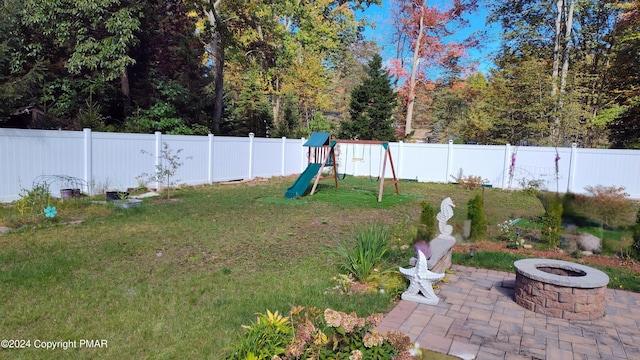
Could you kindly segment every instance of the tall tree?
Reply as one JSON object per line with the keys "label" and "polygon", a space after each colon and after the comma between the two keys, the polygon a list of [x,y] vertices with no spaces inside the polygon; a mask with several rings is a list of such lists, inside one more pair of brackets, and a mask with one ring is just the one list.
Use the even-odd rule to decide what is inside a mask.
{"label": "tall tree", "polygon": [[[411,53],[411,59],[408,65],[410,71],[397,74],[405,77],[404,82],[406,101],[405,134],[412,133],[412,122],[417,83],[426,80],[429,70],[436,66],[457,65],[457,61],[464,53],[465,49],[475,43],[472,39],[468,38],[460,42],[446,42],[447,37],[455,33],[456,27],[466,25],[465,15],[477,9],[477,0],[454,0],[448,8],[442,9],[438,5],[428,6],[426,0],[395,0],[394,17],[399,47],[399,58],[404,59],[405,48]],[[401,59],[400,67],[404,68],[404,63]]]}
{"label": "tall tree", "polygon": [[623,3],[618,6],[623,12],[619,17],[615,27],[615,34],[617,41],[613,49],[612,65],[609,69],[610,82],[606,85],[608,90],[616,95],[615,103],[607,114],[613,119],[609,125],[612,146],[618,148],[629,148],[640,149],[640,11],[640,1],[636,0]]}
{"label": "tall tree", "polygon": [[[552,131],[557,145],[560,141],[560,122],[563,120],[558,116],[562,113],[564,104],[564,97],[566,90],[566,84],[569,67],[570,58],[569,56],[575,4],[574,0],[556,0],[556,7],[557,11],[555,25],[555,31],[553,57],[553,64],[552,79],[551,96],[556,98],[556,104],[557,110]],[[561,70],[559,76],[559,70],[561,64]],[[558,86],[558,77],[560,82]]]}
{"label": "tall tree", "polygon": [[393,114],[396,107],[396,95],[391,86],[391,82],[388,74],[382,67],[382,57],[376,53],[367,65],[366,71],[367,75],[362,84],[356,87],[352,92],[350,104],[350,113],[351,121],[342,123],[342,127],[340,137],[353,139],[391,141],[395,140],[395,130],[392,125],[393,121]]}
{"label": "tall tree", "polygon": [[557,0],[553,1],[531,0],[502,0],[494,3],[490,17],[491,22],[499,22],[504,31],[503,36],[504,41],[497,65],[505,64],[510,67],[522,61],[538,60],[540,64],[548,68],[549,86],[548,91],[554,107],[546,111],[547,130],[538,132],[539,135],[546,134],[544,139],[537,139],[538,143],[565,145],[571,142],[578,142],[582,144],[600,144],[604,133],[602,123],[606,117],[600,116],[600,112],[607,112],[606,108],[611,105],[611,98],[604,90],[606,70],[608,66],[610,49],[613,39],[610,35],[616,10],[608,4],[613,1],[579,0]]}
{"label": "tall tree", "polygon": [[[261,69],[254,75],[262,77],[261,83],[265,85],[264,92],[269,95],[274,115],[277,119],[282,116],[282,104],[284,98],[295,95],[287,92],[287,79],[301,78],[312,63],[330,64],[332,56],[344,50],[349,43],[356,41],[364,23],[355,16],[355,11],[374,3],[379,3],[379,0],[329,0],[325,1],[259,0],[249,2],[238,0],[212,0],[204,3],[200,0],[194,0],[196,9],[201,10],[208,20],[208,50],[211,54],[213,78],[215,83],[216,112],[213,123],[219,123],[221,94],[225,79],[238,83],[249,69]],[[313,115],[313,110],[304,114],[307,122]],[[322,72],[326,72],[326,67],[315,67]],[[314,76],[318,78],[326,75],[318,73]],[[299,75],[292,74],[302,69]],[[233,66],[226,66],[228,60]],[[239,88],[234,84],[231,88]],[[313,59],[306,59],[309,55]]]}
{"label": "tall tree", "polygon": [[106,80],[121,79],[121,87],[124,97],[128,96],[128,90],[127,67],[135,63],[129,52],[138,41],[137,33],[140,29],[140,19],[143,15],[141,6],[137,2],[116,0],[89,0],[80,2],[68,0],[54,1],[46,1],[24,0],[25,23],[31,26],[41,28],[44,35],[53,38],[60,44],[72,44],[66,66],[70,73],[79,74],[85,71],[99,71]]}
{"label": "tall tree", "polygon": [[208,22],[208,37],[207,48],[211,62],[211,72],[213,76],[214,91],[214,99],[212,129],[214,133],[219,133],[223,110],[224,76],[225,52],[226,45],[229,37],[227,28],[221,14],[222,0],[209,0],[204,4],[199,6]]}
{"label": "tall tree", "polygon": [[33,47],[38,45],[30,43],[36,35],[23,25],[21,13],[22,3],[18,0],[0,1],[0,124],[9,122],[11,114],[15,108],[31,103],[35,103],[39,93],[39,85],[43,80],[45,69],[42,58],[33,53]]}

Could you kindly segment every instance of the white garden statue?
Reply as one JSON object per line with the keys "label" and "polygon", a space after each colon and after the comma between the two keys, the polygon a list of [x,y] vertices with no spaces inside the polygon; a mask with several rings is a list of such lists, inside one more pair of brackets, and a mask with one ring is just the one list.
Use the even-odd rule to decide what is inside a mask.
{"label": "white garden statue", "polygon": [[432,305],[437,305],[439,301],[433,290],[432,284],[444,278],[445,274],[430,271],[430,269],[437,268],[442,271],[450,265],[450,257],[451,249],[456,241],[452,235],[453,227],[446,222],[453,216],[453,208],[455,206],[450,198],[445,198],[441,204],[441,210],[436,217],[440,234],[429,243],[431,257],[427,260],[423,251],[416,249],[416,254],[417,258],[410,259],[410,264],[416,267],[408,269],[400,267],[399,269],[402,274],[410,280],[410,286],[402,295],[402,299]]}
{"label": "white garden statue", "polygon": [[414,268],[407,269],[400,267],[399,272],[410,280],[409,288],[402,294],[401,298],[405,300],[432,305],[438,305],[439,299],[433,290],[432,283],[443,279],[445,275],[444,273],[440,274],[434,273],[428,270],[427,265],[427,261],[423,252],[418,251],[418,257],[416,265]]}

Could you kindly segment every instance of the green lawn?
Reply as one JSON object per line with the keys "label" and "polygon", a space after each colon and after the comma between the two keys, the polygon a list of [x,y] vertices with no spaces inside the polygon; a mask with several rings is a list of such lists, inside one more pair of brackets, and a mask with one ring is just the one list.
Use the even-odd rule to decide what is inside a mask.
{"label": "green lawn", "polygon": [[[58,214],[52,221],[40,215],[24,220],[14,206],[5,205],[0,208],[0,225],[22,227],[0,237],[0,332],[2,338],[53,341],[103,339],[108,341],[108,348],[55,350],[34,349],[0,350],[2,359],[99,358],[220,358],[224,351],[243,331],[241,326],[255,319],[255,313],[276,310],[286,314],[294,305],[328,307],[347,312],[356,311],[359,316],[390,310],[392,304],[391,294],[341,295],[330,289],[336,284],[330,279],[339,273],[327,248],[337,239],[348,239],[357,225],[378,223],[390,225],[395,245],[410,244],[409,225],[419,217],[420,201],[426,200],[436,208],[444,197],[450,196],[456,205],[451,223],[458,234],[466,215],[466,202],[476,194],[454,185],[400,182],[401,195],[393,195],[393,187],[386,187],[383,203],[376,202],[378,183],[366,179],[347,177],[336,190],[328,181],[322,182],[319,193],[296,200],[282,201],[286,188],[294,182],[294,178],[273,178],[267,182],[215,185],[181,189],[171,192],[176,201],[144,200],[142,207],[124,210],[79,199],[58,204]],[[491,235],[498,232],[497,224],[511,217],[533,218],[544,212],[540,203],[533,195],[485,188],[485,205]],[[389,266],[406,265],[411,250],[404,252],[392,251]],[[82,220],[81,224],[68,224],[74,220]]]}

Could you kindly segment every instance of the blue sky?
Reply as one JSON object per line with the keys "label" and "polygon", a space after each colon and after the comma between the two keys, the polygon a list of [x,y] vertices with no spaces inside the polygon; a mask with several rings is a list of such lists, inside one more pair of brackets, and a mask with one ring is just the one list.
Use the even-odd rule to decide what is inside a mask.
{"label": "blue sky", "polygon": [[[477,48],[469,51],[469,57],[478,63],[477,70],[486,73],[493,65],[492,61],[493,53],[499,48],[500,40],[500,32],[496,25],[489,27],[486,23],[486,18],[488,14],[487,3],[490,1],[480,0],[478,12],[467,17],[470,23],[469,26],[461,30],[459,35],[453,37],[453,39],[460,39],[465,37],[475,31],[487,30],[487,39],[482,41],[482,44]],[[382,0],[382,6],[372,5],[363,14],[369,21],[375,23],[375,29],[367,28],[364,33],[366,40],[373,41],[377,43],[383,50],[381,55],[383,59],[388,60],[396,56],[396,52],[395,45],[389,42],[392,38],[393,30],[391,15],[391,0]],[[434,1],[427,1],[428,5]]]}

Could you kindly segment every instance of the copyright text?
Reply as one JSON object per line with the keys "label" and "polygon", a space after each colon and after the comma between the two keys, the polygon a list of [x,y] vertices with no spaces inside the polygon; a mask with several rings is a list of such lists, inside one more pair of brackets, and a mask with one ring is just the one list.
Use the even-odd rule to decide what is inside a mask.
{"label": "copyright text", "polygon": [[2,349],[23,349],[30,348],[50,350],[63,350],[83,348],[108,348],[108,340],[104,339],[91,339],[69,340],[48,341],[37,339],[32,340],[30,339],[0,339],[0,345]]}

